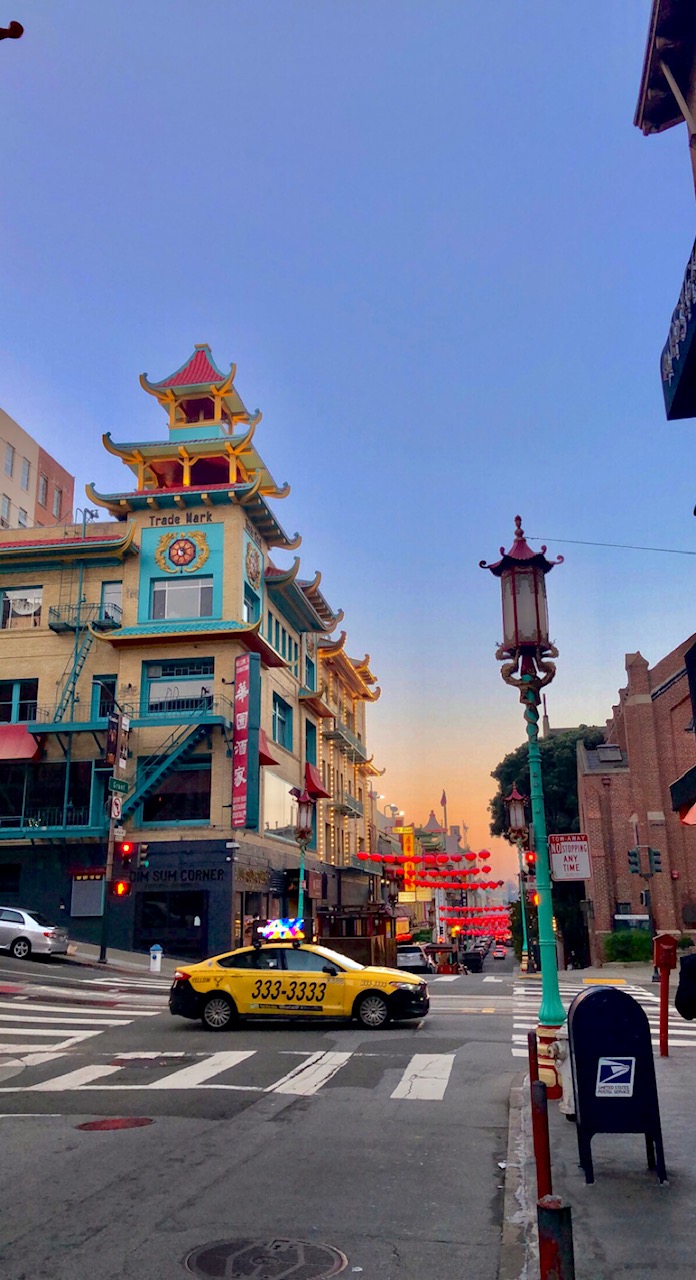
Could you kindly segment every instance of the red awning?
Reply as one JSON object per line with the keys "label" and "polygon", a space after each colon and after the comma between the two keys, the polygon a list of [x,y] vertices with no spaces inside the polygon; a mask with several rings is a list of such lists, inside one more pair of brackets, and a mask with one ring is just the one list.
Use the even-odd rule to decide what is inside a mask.
{"label": "red awning", "polygon": [[306,762],[305,769],[305,789],[313,799],[330,798],[330,793],[324,787],[320,773],[314,765]]}
{"label": "red awning", "polygon": [[268,745],[266,734],[263,729],[259,729],[259,763],[261,766],[268,765],[275,765],[280,762],[272,755]]}
{"label": "red awning", "polygon": [[0,725],[0,760],[13,761],[34,759],[39,749],[39,744],[36,738],[30,734],[24,725],[17,724]]}

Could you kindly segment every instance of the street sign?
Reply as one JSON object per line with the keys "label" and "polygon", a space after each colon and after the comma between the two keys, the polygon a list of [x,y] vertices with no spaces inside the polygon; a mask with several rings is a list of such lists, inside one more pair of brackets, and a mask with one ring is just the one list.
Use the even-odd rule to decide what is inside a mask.
{"label": "street sign", "polygon": [[126,834],[126,829],[122,826],[118,826],[120,827],[115,827],[113,832],[115,840],[122,840]]}
{"label": "street sign", "polygon": [[114,793],[111,800],[111,818],[115,821],[120,820],[122,816],[122,800],[120,795]]}
{"label": "street sign", "polygon": [[591,879],[591,868],[588,837],[584,833],[570,834],[549,834],[548,843],[552,878],[556,881],[580,880],[585,881]]}
{"label": "street sign", "polygon": [[129,786],[128,782],[126,780],[122,780],[115,777],[110,777],[108,781],[108,788],[110,792],[125,794],[128,792]]}

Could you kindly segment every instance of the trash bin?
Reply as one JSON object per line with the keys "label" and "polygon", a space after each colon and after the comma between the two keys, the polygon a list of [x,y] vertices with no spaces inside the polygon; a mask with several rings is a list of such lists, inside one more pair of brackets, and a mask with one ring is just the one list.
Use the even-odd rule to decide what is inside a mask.
{"label": "trash bin", "polygon": [[154,944],[150,949],[149,953],[150,959],[150,973],[156,974],[161,972],[161,969],[163,950],[160,944]]}

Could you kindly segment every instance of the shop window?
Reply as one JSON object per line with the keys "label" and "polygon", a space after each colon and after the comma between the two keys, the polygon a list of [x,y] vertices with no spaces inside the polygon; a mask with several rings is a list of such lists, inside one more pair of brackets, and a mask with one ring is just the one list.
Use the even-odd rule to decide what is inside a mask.
{"label": "shop window", "polygon": [[182,578],[155,580],[152,585],[150,617],[154,620],[179,620],[212,617],[213,605],[213,577],[206,576],[191,580]]}
{"label": "shop window", "polygon": [[146,797],[143,803],[142,818],[143,824],[160,823],[193,823],[210,822],[211,763],[210,757],[199,760],[190,761],[174,771],[159,784],[157,790]]}
{"label": "shop window", "polygon": [[41,620],[42,598],[42,587],[28,587],[2,591],[2,608],[1,623],[2,629],[26,629],[40,626]]}
{"label": "shop window", "polygon": [[28,680],[0,681],[0,723],[11,723],[31,721],[36,719],[37,710],[38,680]]}
{"label": "shop window", "polygon": [[274,691],[273,698],[273,725],[272,729],[273,741],[288,751],[292,751],[293,741],[292,707]]}

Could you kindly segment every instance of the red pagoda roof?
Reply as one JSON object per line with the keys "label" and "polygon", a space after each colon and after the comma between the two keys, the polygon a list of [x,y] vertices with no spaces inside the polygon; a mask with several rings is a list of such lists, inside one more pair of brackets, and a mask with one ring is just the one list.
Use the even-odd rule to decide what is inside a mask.
{"label": "red pagoda roof", "polygon": [[526,540],[520,515],[515,517],[515,532],[513,546],[506,552],[504,546],[500,547],[501,560],[488,564],[484,561],[479,562],[480,567],[489,569],[495,576],[500,577],[513,564],[523,562],[531,563],[541,568],[544,575],[557,564],[563,563],[563,556],[558,556],[555,561],[549,561],[545,555],[547,547],[543,544],[538,552],[530,548]]}
{"label": "red pagoda roof", "polygon": [[213,360],[209,344],[196,344],[194,351],[184,365],[171,375],[150,385],[162,389],[178,386],[201,386],[221,383],[229,376],[218,369]]}

